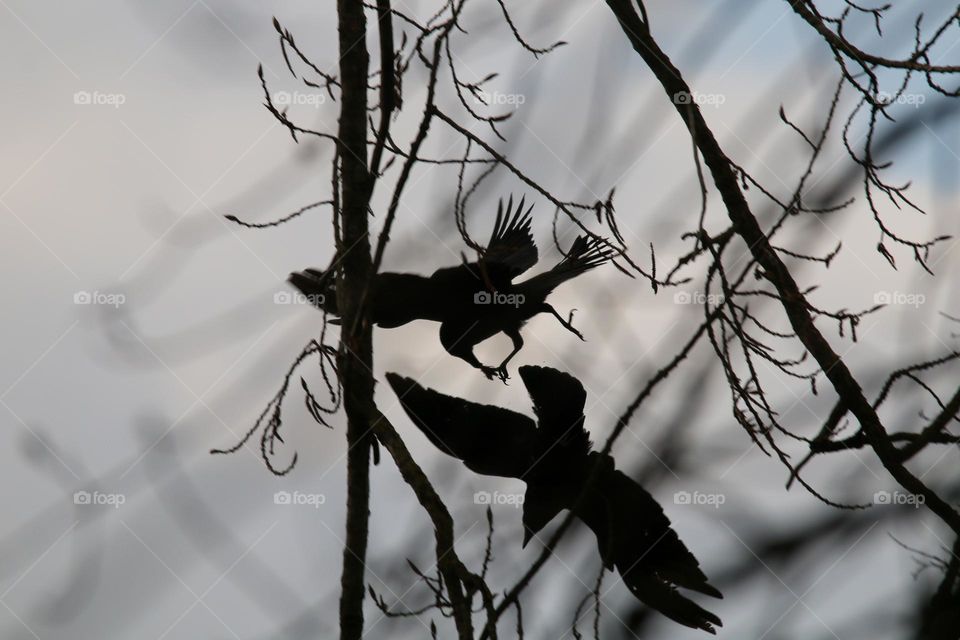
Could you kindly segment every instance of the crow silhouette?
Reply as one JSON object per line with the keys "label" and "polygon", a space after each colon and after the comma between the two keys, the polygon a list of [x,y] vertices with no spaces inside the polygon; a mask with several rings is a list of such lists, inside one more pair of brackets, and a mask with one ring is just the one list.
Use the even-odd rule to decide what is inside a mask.
{"label": "crow silhouette", "polygon": [[[613,252],[603,240],[583,235],[576,238],[566,256],[550,270],[518,283],[512,281],[538,262],[538,251],[531,235],[530,216],[532,206],[524,211],[524,199],[514,208],[512,197],[504,210],[503,201],[499,204],[495,224],[489,242],[476,261],[439,269],[428,277],[413,274],[384,272],[376,275],[367,294],[368,315],[373,323],[384,328],[395,328],[420,318],[440,322],[440,340],[446,351],[482,371],[488,378],[508,379],[507,364],[523,346],[521,328],[533,316],[546,312],[555,316],[563,326],[583,340],[583,336],[545,300],[557,286],[609,260]],[[288,281],[320,308],[338,316],[334,283],[330,274],[313,268],[290,274]],[[499,333],[503,333],[511,339],[513,350],[498,367],[484,365],[475,357],[474,346]]]}
{"label": "crow silhouette", "polygon": [[[413,380],[388,372],[386,377],[408,415],[429,440],[442,451],[463,461],[468,468],[480,474],[518,478],[527,484],[523,506],[524,546],[561,511],[570,510],[595,533],[603,563],[609,569],[616,567],[629,590],[640,600],[680,624],[713,633],[722,620],[679,593],[678,586],[721,599],[721,593],[708,582],[697,561],[672,528],[669,520],[653,497],[636,482],[616,469],[612,457],[594,452],[583,423],[586,394],[580,382],[568,374],[546,367],[520,366],[519,372],[532,400],[537,420],[499,407],[478,404],[425,389]],[[594,468],[598,473],[597,479],[578,506],[578,499]]]}

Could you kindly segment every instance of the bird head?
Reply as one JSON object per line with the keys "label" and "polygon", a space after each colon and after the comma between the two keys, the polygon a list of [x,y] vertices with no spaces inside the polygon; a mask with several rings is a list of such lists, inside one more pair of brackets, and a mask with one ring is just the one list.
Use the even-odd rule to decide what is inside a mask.
{"label": "bird head", "polygon": [[[331,270],[324,271],[310,268],[305,270],[291,273],[288,277],[288,282],[292,285],[314,306],[330,313],[337,314],[336,297],[336,273]],[[336,324],[338,322],[330,321]]]}

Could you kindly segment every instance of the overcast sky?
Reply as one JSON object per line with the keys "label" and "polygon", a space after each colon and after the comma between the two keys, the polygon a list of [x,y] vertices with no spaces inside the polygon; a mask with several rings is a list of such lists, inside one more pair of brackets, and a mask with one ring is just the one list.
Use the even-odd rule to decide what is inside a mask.
{"label": "overcast sky", "polygon": [[[3,153],[0,157],[0,292],[4,334],[0,372],[3,428],[0,543],[0,636],[7,638],[262,638],[287,627],[289,637],[319,637],[333,626],[343,527],[344,435],[340,419],[330,431],[312,423],[297,396],[289,401],[286,451],[299,453],[299,468],[279,481],[258,460],[258,442],[230,457],[210,457],[209,448],[234,444],[274,394],[290,361],[318,330],[318,315],[277,297],[290,270],[327,264],[332,244],[328,211],[318,210],[280,228],[254,232],[230,224],[223,215],[266,221],[328,196],[330,148],[308,140],[296,145],[265,109],[256,69],[261,62],[271,90],[290,96],[292,113],[308,126],[331,130],[339,104],[307,90],[287,73],[270,19],[275,14],[322,68],[336,69],[334,3],[185,0],[78,3],[1,0]],[[539,60],[520,52],[499,23],[496,4],[478,2],[465,18],[484,38],[455,38],[463,68],[477,79],[500,70],[492,89],[518,110],[507,126],[514,161],[570,199],[593,200],[616,186],[621,227],[635,256],[646,261],[648,242],[656,243],[658,264],[672,264],[687,245],[679,236],[694,226],[700,198],[684,128],[601,2],[586,2],[553,13],[525,6],[515,12],[522,30],[538,45],[562,38],[570,44]],[[711,2],[651,3],[654,31],[703,97],[705,114],[731,156],[776,190],[789,191],[804,150],[785,130],[771,137],[781,102],[805,126],[821,122],[835,68],[811,31],[781,3],[731,2],[723,21]],[[590,392],[588,427],[600,441],[646,376],[665,362],[698,321],[699,309],[606,268],[560,290],[553,304],[563,313],[574,307],[586,346],[543,315],[529,324],[526,347],[514,363],[548,364],[576,372]],[[710,575],[729,553],[742,553],[754,522],[785,526],[827,508],[796,488],[786,494],[784,467],[759,453],[730,416],[729,397],[716,378],[706,388],[695,439],[725,463],[666,479],[656,494]],[[927,355],[956,345],[939,311],[960,315],[951,284],[919,276],[907,254],[895,272],[875,250],[878,233],[862,205],[811,233],[822,252],[844,241],[833,278],[805,269],[803,284],[822,283],[818,304],[865,309],[881,294],[914,296],[862,328],[858,344],[827,331],[860,378],[871,379],[909,353]],[[945,535],[930,518],[915,518],[900,532],[877,531],[825,560],[823,578],[799,606],[778,575],[769,581],[797,611],[785,617],[778,637],[837,628],[860,603],[911,591],[911,558],[886,535],[894,532],[927,549]],[[386,259],[386,268],[424,272],[459,261],[463,247],[448,211],[456,174],[430,167],[414,173]],[[393,369],[447,392],[486,399],[530,413],[523,389],[490,384],[441,350],[434,324],[423,323],[376,334],[377,373]],[[893,223],[915,235],[956,232],[958,121],[926,123],[899,152],[895,175],[909,176],[930,217],[899,218]],[[394,523],[407,521],[411,537],[425,525],[412,496],[388,461],[374,469],[371,580],[391,601],[414,583],[393,548],[429,563],[431,546],[413,544]],[[385,388],[377,396],[460,517],[458,534],[483,518],[473,491],[522,488],[474,475],[439,458],[408,423]],[[648,425],[682,407],[693,368],[646,408],[616,449],[624,468],[644,457]],[[831,401],[786,384],[774,389],[798,424],[817,425]],[[753,637],[752,590],[717,607],[726,624],[720,637]],[[559,258],[550,245],[551,207],[538,201],[534,225],[544,264]],[[485,240],[499,191],[474,202],[470,223],[474,237]],[[673,504],[672,495],[681,490],[729,494],[721,509]],[[518,554],[518,515],[502,507],[498,543]],[[323,504],[289,507],[273,504],[277,490],[321,495]],[[835,497],[870,501],[878,482],[827,489]],[[836,144],[826,151],[824,181],[846,165]],[[958,462],[954,451],[925,462],[933,478]],[[957,272],[959,250],[936,255],[936,273]],[[705,58],[694,34],[715,38],[719,28],[728,38]],[[463,153],[452,137],[437,134],[430,153]],[[424,99],[415,74],[404,88],[406,101],[416,105]],[[482,545],[482,524],[463,541],[466,559]],[[478,349],[482,359],[494,361],[508,343],[504,339]],[[930,108],[935,98],[918,92],[902,110]],[[394,129],[400,140],[411,137],[415,108]],[[499,175],[496,189],[526,195],[523,185]],[[86,491],[110,504],[75,504],[76,491]],[[599,123],[603,131],[585,146],[580,132]],[[410,1],[402,10],[424,15],[432,4]],[[893,29],[889,41],[906,48],[910,35]],[[665,626],[666,637],[695,637],[696,633]],[[712,208],[711,229],[722,230],[722,210]],[[507,584],[519,569],[501,566],[498,576]],[[567,550],[573,563],[592,548]],[[957,60],[954,41],[940,55]],[[839,477],[813,468],[812,478]],[[426,598],[413,587],[412,604]]]}

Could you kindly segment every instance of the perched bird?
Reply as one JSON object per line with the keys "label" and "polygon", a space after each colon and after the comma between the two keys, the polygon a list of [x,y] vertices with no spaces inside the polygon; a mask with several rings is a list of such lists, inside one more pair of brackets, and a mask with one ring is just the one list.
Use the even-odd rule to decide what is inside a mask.
{"label": "perched bird", "polygon": [[[585,390],[578,380],[552,368],[523,366],[518,370],[533,402],[537,421],[504,408],[474,403],[426,389],[414,381],[391,372],[385,375],[409,417],[433,444],[479,474],[518,478],[527,484],[523,505],[524,545],[563,510],[570,510],[596,534],[601,559],[607,569],[617,568],[626,586],[639,600],[680,624],[713,633],[722,620],[679,593],[678,586],[721,599],[721,593],[709,583],[693,554],[684,545],[657,501],[638,484],[615,468],[613,457],[594,452],[584,427]],[[582,490],[593,472],[598,473],[592,486],[578,503]]]}
{"label": "perched bird", "polygon": [[[489,242],[476,261],[439,269],[428,277],[413,274],[384,272],[376,275],[367,294],[367,307],[371,321],[382,328],[394,328],[419,319],[440,322],[440,341],[448,352],[482,371],[489,378],[498,377],[504,381],[508,378],[507,364],[524,345],[520,330],[531,317],[544,312],[553,314],[564,327],[582,339],[582,335],[545,300],[557,286],[609,260],[613,252],[603,240],[584,235],[577,237],[566,256],[550,270],[518,283],[512,281],[538,262],[538,253],[530,228],[530,208],[524,211],[524,199],[514,209],[512,197],[505,209],[501,200]],[[338,316],[333,278],[328,273],[313,268],[290,274],[289,282],[319,307]],[[497,368],[482,364],[473,353],[474,346],[499,333],[503,333],[511,339],[513,350]]]}

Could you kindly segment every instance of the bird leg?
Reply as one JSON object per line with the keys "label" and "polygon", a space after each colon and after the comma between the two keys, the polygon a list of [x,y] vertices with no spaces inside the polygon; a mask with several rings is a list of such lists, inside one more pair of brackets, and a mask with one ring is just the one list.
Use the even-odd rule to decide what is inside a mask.
{"label": "bird leg", "polygon": [[440,334],[441,342],[448,353],[464,361],[473,367],[478,369],[489,379],[497,378],[505,383],[509,377],[505,365],[509,360],[519,349],[518,342],[523,345],[518,333],[515,338],[509,331],[504,332],[514,340],[514,352],[498,367],[485,365],[479,361],[473,351],[475,344],[471,343],[466,332],[462,332],[462,327],[448,323],[442,323]]}
{"label": "bird leg", "polygon": [[566,321],[549,303],[544,303],[541,307],[541,312],[548,312],[555,316],[564,328],[571,332],[585,342],[584,336],[572,325],[572,319],[575,309],[570,311],[569,317]]}
{"label": "bird leg", "polygon": [[518,328],[514,327],[503,331],[512,341],[513,349],[501,363],[498,367],[492,367],[484,365],[478,365],[482,372],[486,375],[488,379],[493,379],[493,375],[500,379],[505,385],[509,377],[509,373],[507,369],[507,365],[512,358],[522,349],[524,343]]}
{"label": "bird leg", "polygon": [[487,378],[491,380],[495,377],[505,383],[509,376],[505,368],[506,361],[499,367],[494,367],[481,363],[474,354],[471,346],[469,349],[457,349],[449,353],[463,360],[475,368],[479,369]]}
{"label": "bird leg", "polygon": [[504,365],[502,364],[498,367],[494,367],[480,364],[479,367],[486,377],[491,380],[496,377],[506,385],[509,375]]}
{"label": "bird leg", "polygon": [[512,358],[520,351],[524,343],[518,328],[511,328],[502,332],[511,339],[513,348],[512,352],[504,359],[496,370],[502,381],[505,382],[509,375],[507,371],[507,365]]}

